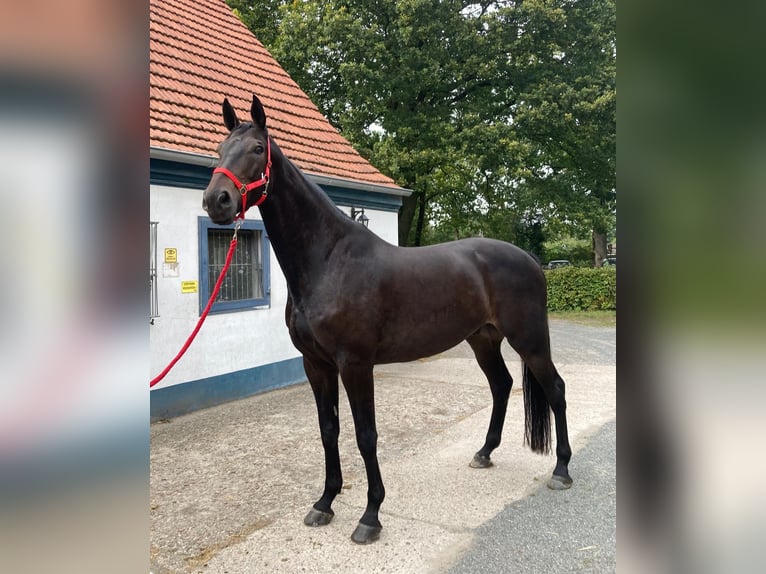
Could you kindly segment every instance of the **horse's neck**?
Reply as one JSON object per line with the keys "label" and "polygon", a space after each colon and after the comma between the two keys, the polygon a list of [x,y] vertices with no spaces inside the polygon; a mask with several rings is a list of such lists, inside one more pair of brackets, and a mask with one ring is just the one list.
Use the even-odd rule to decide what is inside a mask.
{"label": "horse's neck", "polygon": [[263,219],[270,241],[287,281],[291,294],[297,299],[306,294],[325,267],[325,263],[338,243],[344,237],[353,232],[355,223],[338,209],[324,193],[311,184],[302,172],[277,149],[272,158],[272,188],[267,199],[260,207]]}

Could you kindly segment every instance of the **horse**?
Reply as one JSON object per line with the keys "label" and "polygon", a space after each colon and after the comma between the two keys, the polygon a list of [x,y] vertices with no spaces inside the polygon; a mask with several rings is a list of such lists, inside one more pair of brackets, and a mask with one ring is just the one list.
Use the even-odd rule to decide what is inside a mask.
{"label": "horse", "polygon": [[539,264],[525,251],[506,242],[485,238],[469,238],[431,246],[401,247],[388,243],[341,211],[281,150],[268,133],[264,108],[257,96],[253,95],[249,121],[241,122],[227,98],[223,102],[223,121],[230,134],[218,146],[220,160],[203,195],[203,208],[215,224],[229,225],[256,204],[289,289],[285,317],[291,340],[302,355],[303,365],[315,399],[325,460],[325,490],[303,520],[307,526],[329,525],[334,515],[331,505],[343,486],[338,444],[339,375],[349,400],[357,445],[365,465],[368,486],[366,507],[351,540],[362,545],[379,539],[382,527],[378,514],[385,495],[377,454],[373,369],[376,364],[406,362],[440,353],[466,340],[489,383],[493,403],[486,439],[469,464],[476,469],[492,466],[491,452],[499,446],[513,380],[500,353],[504,338],[521,357],[525,411],[525,442],[535,453],[551,452],[550,411],[554,414],[556,435],[556,465],[547,486],[561,491],[573,484],[567,468],[571,457],[566,418],[565,384],[552,362],[548,327],[546,279]]}

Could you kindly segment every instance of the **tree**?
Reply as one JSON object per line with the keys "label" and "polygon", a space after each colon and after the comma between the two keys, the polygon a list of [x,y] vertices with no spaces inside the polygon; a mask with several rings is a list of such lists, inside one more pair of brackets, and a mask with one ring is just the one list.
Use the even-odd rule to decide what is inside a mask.
{"label": "tree", "polygon": [[614,0],[545,0],[474,2],[451,0],[337,0],[296,2],[272,0],[265,2],[229,2],[331,122],[376,167],[415,193],[404,201],[399,220],[400,244],[419,244],[425,239],[445,235],[437,230],[443,226],[451,236],[482,234],[540,246],[540,233],[555,233],[559,228],[592,230],[594,239],[612,225],[615,206],[614,157]]}
{"label": "tree", "polygon": [[[353,2],[307,2],[286,6],[283,33],[275,43],[274,52],[278,59],[312,97],[323,112],[374,165],[414,192],[404,203],[400,215],[400,243],[420,244],[429,204],[457,188],[447,186],[473,175],[464,171],[475,163],[474,143],[465,137],[482,119],[475,104],[489,101],[478,94],[491,88],[490,74],[493,58],[485,58],[484,33],[461,13],[467,3],[458,1],[414,0],[396,1],[358,0]],[[448,165],[454,173],[444,175]],[[456,170],[463,170],[462,179]]]}
{"label": "tree", "polygon": [[226,0],[228,5],[233,11],[236,16],[254,33],[261,43],[268,48],[273,45],[279,30],[279,21],[281,7],[286,4],[285,0],[260,0],[256,1],[240,0]]}
{"label": "tree", "polygon": [[615,224],[616,202],[616,37],[614,0],[579,0],[575,2],[562,2],[555,42],[532,50],[538,59],[513,71],[516,77],[525,77],[520,96],[514,104],[514,116],[520,135],[530,142],[535,154],[527,161],[532,173],[529,182],[548,202],[548,221],[566,222],[570,229],[588,229],[592,237],[595,266],[599,266],[606,255],[606,237]]}

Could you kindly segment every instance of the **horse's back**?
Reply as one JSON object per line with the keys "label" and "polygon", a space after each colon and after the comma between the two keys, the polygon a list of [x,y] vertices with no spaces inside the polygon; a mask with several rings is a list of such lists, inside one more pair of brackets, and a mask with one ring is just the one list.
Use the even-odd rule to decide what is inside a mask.
{"label": "horse's back", "polygon": [[434,287],[440,290],[465,289],[489,291],[518,292],[540,291],[545,285],[545,278],[540,265],[529,253],[510,243],[488,238],[468,238],[422,247],[394,247],[389,245],[379,256],[390,286],[411,292],[411,287],[416,286],[430,291]]}
{"label": "horse's back", "polygon": [[487,283],[488,287],[522,289],[526,290],[530,288],[537,289],[546,281],[540,265],[529,253],[511,243],[489,238],[467,238],[450,242],[417,248],[405,248],[409,257],[419,260],[428,266],[432,264],[446,266],[465,273],[480,273],[483,281]]}
{"label": "horse's back", "polygon": [[441,245],[451,247],[466,254],[470,253],[491,257],[499,264],[516,266],[520,269],[523,267],[530,269],[540,269],[540,266],[530,254],[517,246],[508,242],[495,239],[478,237],[476,238],[468,238],[442,244]]}

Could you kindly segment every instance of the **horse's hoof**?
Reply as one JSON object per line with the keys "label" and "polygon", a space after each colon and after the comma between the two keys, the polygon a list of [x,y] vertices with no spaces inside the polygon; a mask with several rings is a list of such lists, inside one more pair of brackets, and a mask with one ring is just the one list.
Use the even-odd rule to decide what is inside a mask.
{"label": "horse's hoof", "polygon": [[547,483],[548,488],[555,490],[565,490],[570,488],[573,482],[570,476],[566,476],[552,475],[551,479]]}
{"label": "horse's hoof", "polygon": [[358,544],[369,544],[379,539],[382,526],[370,526],[360,523],[359,523],[356,528],[351,537],[352,541]]}
{"label": "horse's hoof", "polygon": [[472,460],[468,465],[472,468],[488,468],[494,465],[488,456],[481,455],[477,453],[474,456]]}
{"label": "horse's hoof", "polygon": [[328,512],[318,510],[312,507],[304,519],[304,525],[315,527],[318,526],[323,526],[329,524],[334,516],[334,512],[331,510]]}

